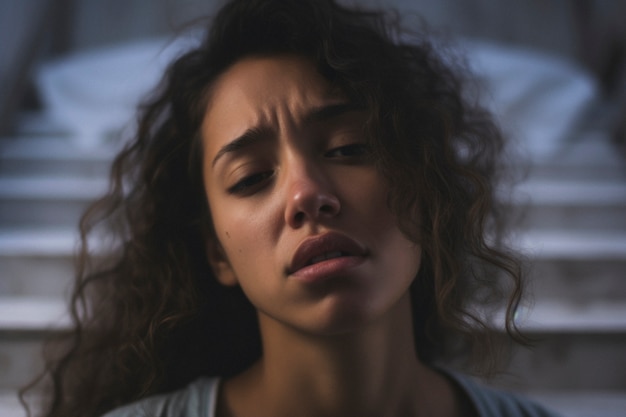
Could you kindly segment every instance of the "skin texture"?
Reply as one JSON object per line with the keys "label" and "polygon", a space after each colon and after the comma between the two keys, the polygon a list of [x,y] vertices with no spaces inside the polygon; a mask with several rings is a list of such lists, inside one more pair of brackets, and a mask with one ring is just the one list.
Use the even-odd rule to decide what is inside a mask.
{"label": "skin texture", "polygon": [[[220,281],[226,285],[239,284],[263,317],[306,332],[334,334],[352,330],[380,316],[403,299],[419,267],[419,249],[401,233],[387,205],[387,187],[369,159],[361,130],[363,121],[362,112],[348,110],[321,120],[310,120],[314,110],[345,102],[304,59],[291,57],[246,59],[236,64],[219,79],[213,92],[202,129],[205,148],[205,184],[214,226],[223,250],[211,256]],[[324,235],[329,232],[337,232],[356,242],[363,252],[346,267],[329,268],[330,279],[314,277],[314,284],[298,278],[304,271],[289,271],[296,250],[306,238]],[[215,158],[222,148],[251,128],[261,131],[252,144]]]}
{"label": "skin texture", "polygon": [[[420,248],[403,235],[387,205],[387,185],[372,164],[363,133],[364,112],[351,107],[343,95],[332,87],[305,57],[289,56],[251,57],[238,61],[219,78],[211,90],[202,129],[204,156],[204,183],[218,244],[209,245],[208,256],[219,281],[224,285],[240,285],[258,312],[264,353],[257,365],[224,383],[220,395],[219,414],[240,416],[325,415],[414,415],[451,416],[457,413],[458,402],[452,386],[437,373],[422,365],[416,358],[412,332],[409,287],[420,267]],[[351,254],[312,265],[293,267],[304,242],[316,242],[320,236],[331,236],[331,241],[350,242]]]}

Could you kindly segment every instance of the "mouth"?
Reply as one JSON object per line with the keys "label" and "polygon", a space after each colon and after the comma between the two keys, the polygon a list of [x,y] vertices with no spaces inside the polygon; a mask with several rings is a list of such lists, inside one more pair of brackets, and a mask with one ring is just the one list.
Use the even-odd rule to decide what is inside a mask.
{"label": "mouth", "polygon": [[313,236],[306,239],[299,244],[287,270],[288,275],[293,274],[304,268],[338,258],[349,257],[358,257],[362,258],[367,256],[367,250],[361,245],[354,240],[342,234],[335,232],[329,232],[325,234]]}
{"label": "mouth", "polygon": [[331,251],[333,252],[328,252],[321,255],[316,256],[309,260],[305,265],[306,266],[312,265],[326,260],[342,257],[347,256],[351,256],[351,254],[346,252],[338,251]]}

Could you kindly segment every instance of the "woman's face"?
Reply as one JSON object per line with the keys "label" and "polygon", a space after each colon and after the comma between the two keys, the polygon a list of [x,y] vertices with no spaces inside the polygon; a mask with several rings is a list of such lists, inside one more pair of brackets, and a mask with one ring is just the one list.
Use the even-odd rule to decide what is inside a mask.
{"label": "woman's face", "polygon": [[209,244],[209,258],[218,279],[225,285],[240,285],[259,313],[261,319],[311,332],[329,334],[352,330],[383,316],[401,303],[409,303],[408,289],[420,266],[420,248],[403,235],[387,205],[388,187],[372,163],[363,133],[365,114],[354,106],[319,74],[309,60],[295,56],[248,57],[236,63],[218,78],[211,91],[202,128],[204,151],[204,183],[218,243]]}

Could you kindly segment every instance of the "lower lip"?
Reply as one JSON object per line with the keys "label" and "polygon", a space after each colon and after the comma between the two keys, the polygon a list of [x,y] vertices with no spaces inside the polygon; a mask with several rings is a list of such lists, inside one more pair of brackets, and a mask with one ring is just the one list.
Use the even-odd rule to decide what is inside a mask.
{"label": "lower lip", "polygon": [[310,283],[310,284],[323,282],[329,279],[337,277],[346,274],[350,269],[360,265],[365,261],[365,258],[360,256],[344,256],[330,259],[310,265],[304,267],[291,274],[292,277],[304,283]]}

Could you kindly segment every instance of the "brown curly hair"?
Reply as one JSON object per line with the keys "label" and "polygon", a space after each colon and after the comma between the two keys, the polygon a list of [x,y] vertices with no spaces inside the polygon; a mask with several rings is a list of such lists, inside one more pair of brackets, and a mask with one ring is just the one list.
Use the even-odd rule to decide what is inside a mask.
{"label": "brown curly hair", "polygon": [[[411,288],[417,355],[428,365],[464,351],[479,370],[488,368],[499,349],[487,306],[505,306],[505,331],[516,340],[522,340],[512,318],[522,293],[521,264],[498,244],[503,229],[495,188],[503,139],[491,116],[467,96],[462,74],[423,35],[400,30],[398,15],[347,9],[330,0],[233,0],[221,9],[203,43],[171,63],[159,88],[141,108],[137,134],[113,162],[110,191],[87,210],[80,223],[81,243],[75,287],[71,301],[74,328],[47,362],[47,369],[38,382],[47,381],[48,402],[42,416],[94,416],[144,396],[173,390],[202,375],[230,376],[250,366],[260,355],[260,337],[254,309],[239,288],[223,287],[216,282],[206,257],[206,241],[214,236],[202,182],[199,128],[204,116],[207,92],[216,77],[244,56],[283,53],[299,54],[314,59],[320,73],[368,111],[367,130],[376,165],[390,185],[390,207],[400,220],[401,230],[424,250],[421,269]],[[93,236],[111,245],[97,251],[90,245]]]}

